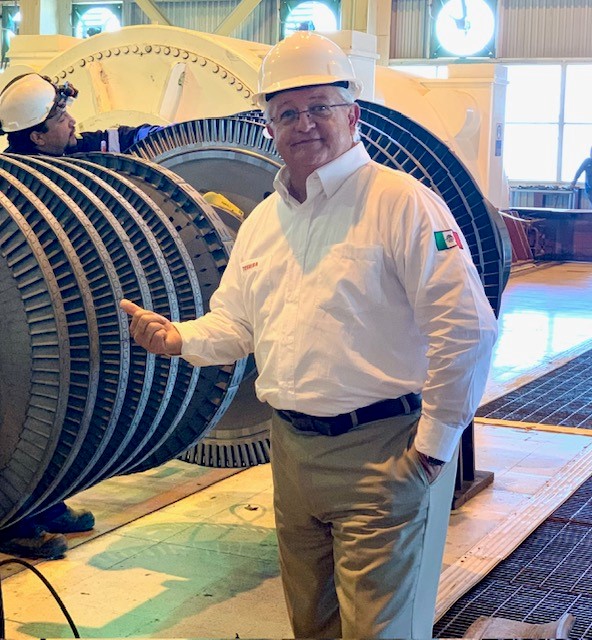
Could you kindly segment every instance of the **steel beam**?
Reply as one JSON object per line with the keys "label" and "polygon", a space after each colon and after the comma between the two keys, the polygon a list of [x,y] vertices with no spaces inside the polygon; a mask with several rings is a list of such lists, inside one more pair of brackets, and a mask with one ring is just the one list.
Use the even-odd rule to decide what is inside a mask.
{"label": "steel beam", "polygon": [[261,0],[242,0],[234,9],[218,26],[214,31],[215,34],[225,36],[229,36],[249,15],[256,7],[260,4]]}
{"label": "steel beam", "polygon": [[134,0],[139,7],[147,16],[150,20],[152,24],[158,24],[170,26],[173,26],[169,20],[168,20],[157,6],[154,0]]}

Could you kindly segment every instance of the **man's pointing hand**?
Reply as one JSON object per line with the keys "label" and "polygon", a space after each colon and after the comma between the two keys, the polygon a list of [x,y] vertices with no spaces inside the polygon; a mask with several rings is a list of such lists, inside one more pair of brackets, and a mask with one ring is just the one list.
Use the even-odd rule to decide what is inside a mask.
{"label": "man's pointing hand", "polygon": [[131,316],[130,333],[135,342],[150,352],[159,355],[177,356],[181,354],[182,338],[178,331],[168,319],[152,311],[144,309],[127,299],[123,299],[120,303],[121,309]]}

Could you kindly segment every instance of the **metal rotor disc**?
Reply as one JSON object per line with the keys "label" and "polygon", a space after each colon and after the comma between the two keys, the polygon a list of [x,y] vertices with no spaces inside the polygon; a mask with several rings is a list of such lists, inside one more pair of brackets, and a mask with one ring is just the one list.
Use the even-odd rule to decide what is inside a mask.
{"label": "metal rotor disc", "polygon": [[[29,419],[22,424],[2,424],[2,429],[8,428],[12,430],[5,440],[24,443],[31,458],[18,458],[20,482],[16,485],[9,479],[0,485],[20,490],[20,495],[0,517],[0,521],[20,518],[32,510],[58,474],[62,474],[62,466],[68,467],[76,450],[88,432],[92,414],[96,407],[98,375],[90,363],[98,358],[99,348],[98,324],[88,283],[74,246],[49,208],[21,181],[5,170],[14,168],[9,160],[2,156],[0,160],[0,176],[3,196],[12,202],[14,209],[6,208],[5,224],[26,229],[27,240],[20,245],[18,270],[30,269],[36,261],[45,268],[45,281],[51,282],[51,297],[60,336],[60,358],[47,368],[47,374],[40,372],[32,378],[33,383],[51,379],[51,368],[59,368],[61,379],[68,382],[59,386],[59,397],[55,400],[60,407],[59,416],[54,420],[50,393],[46,392],[47,398],[35,411],[34,406],[27,411],[35,416],[35,423],[29,434]],[[50,315],[46,313],[48,335],[35,336],[37,346],[32,356],[39,355],[46,340],[48,354],[52,346]],[[36,301],[31,295],[39,295],[39,282],[32,280],[31,291],[21,290],[23,306],[27,312]],[[30,445],[35,442],[44,443],[45,449],[35,454]],[[13,341],[20,344],[19,332],[15,329]],[[10,456],[8,470],[16,457]],[[26,326],[18,328],[28,332]],[[10,269],[12,261],[11,256],[8,263]]]}
{"label": "metal rotor disc", "polygon": [[[162,208],[168,205],[169,214],[192,259],[199,279],[204,307],[208,308],[209,300],[218,285],[221,274],[226,265],[232,245],[232,236],[210,205],[204,201],[195,189],[181,180],[175,173],[142,159],[120,154],[91,153],[79,156],[124,175],[137,185]],[[218,367],[205,367],[201,369],[199,385],[181,420],[176,423],[164,425],[157,439],[139,453],[135,463],[120,471],[126,473],[135,472],[154,467],[180,454],[216,425],[232,401],[245,370],[246,358],[233,365]],[[171,203],[176,206],[171,213]]]}
{"label": "metal rotor disc", "polygon": [[[197,275],[185,248],[164,212],[130,181],[114,172],[84,160],[69,158],[55,161],[99,196],[122,223],[129,235],[150,284],[155,311],[175,320],[192,318],[201,315],[203,309]],[[158,375],[176,363],[162,358],[156,358],[157,375],[149,388],[149,396],[140,416],[130,424],[120,422],[121,434],[115,440],[116,447],[107,448],[95,465],[97,473],[96,481],[118,473],[128,465],[134,463],[138,454],[155,435],[162,421],[167,422],[174,419],[174,413],[168,414],[168,402],[162,401],[183,393],[193,395],[198,379],[199,371],[182,360],[176,362],[179,370],[176,376],[158,379]],[[171,380],[178,388],[171,386]]]}

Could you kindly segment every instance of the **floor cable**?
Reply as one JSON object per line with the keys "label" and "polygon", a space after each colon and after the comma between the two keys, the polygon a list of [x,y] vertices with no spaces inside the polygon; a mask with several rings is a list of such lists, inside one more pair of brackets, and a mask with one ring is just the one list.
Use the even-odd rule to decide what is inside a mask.
{"label": "floor cable", "polygon": [[[50,592],[59,606],[68,622],[75,638],[81,638],[76,626],[59,595],[47,579],[30,563],[20,559],[14,558],[9,559],[0,561],[0,567],[10,564],[19,564],[32,571],[43,582]],[[2,590],[2,581],[0,576],[0,638],[6,638],[5,627],[5,621]]]}

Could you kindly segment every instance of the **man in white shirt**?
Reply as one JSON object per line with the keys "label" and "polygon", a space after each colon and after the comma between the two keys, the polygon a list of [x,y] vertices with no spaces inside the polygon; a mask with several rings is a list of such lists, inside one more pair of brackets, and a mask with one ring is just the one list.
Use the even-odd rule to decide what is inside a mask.
{"label": "man in white shirt", "polygon": [[242,224],[228,266],[211,301],[211,311],[197,320],[177,324],[124,300],[121,307],[132,316],[131,333],[137,342],[156,354],[180,355],[198,366],[229,363],[254,351],[258,371],[257,396],[274,408],[271,437],[276,521],[282,579],[295,638],[431,638],[434,608],[454,482],[458,444],[477,407],[485,385],[497,326],[463,236],[450,212],[440,198],[410,176],[373,163],[357,135],[360,107],[354,102],[362,89],[345,54],[332,41],[312,32],[298,32],[273,47],[262,64],[258,100],[265,112],[269,130],[285,163],[275,179],[275,192],[260,204]]}

